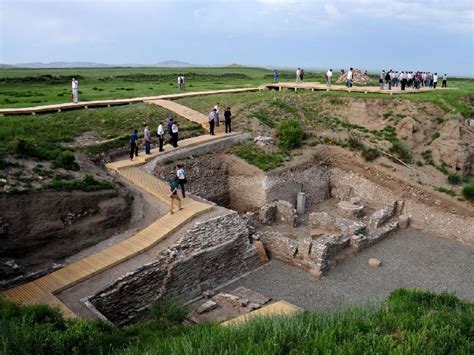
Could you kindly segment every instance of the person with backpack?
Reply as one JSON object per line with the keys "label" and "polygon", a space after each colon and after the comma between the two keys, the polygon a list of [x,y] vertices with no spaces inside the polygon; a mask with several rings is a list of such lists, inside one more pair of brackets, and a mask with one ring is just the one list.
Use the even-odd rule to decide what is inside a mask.
{"label": "person with backpack", "polygon": [[134,155],[137,156],[138,156],[138,130],[135,129],[133,133],[131,134],[130,139],[130,160],[133,160]]}
{"label": "person with backpack", "polygon": [[174,213],[173,209],[174,205],[174,200],[178,200],[178,210],[182,210],[181,199],[178,194],[178,186],[179,186],[177,177],[175,177],[171,180],[170,184],[170,188],[171,192],[169,196],[170,198],[170,214]]}
{"label": "person with backpack", "polygon": [[177,164],[176,168],[177,170],[176,172],[179,186],[181,186],[182,196],[184,199],[185,197],[185,186],[184,186],[187,182],[186,176],[185,175],[185,171],[182,164]]}

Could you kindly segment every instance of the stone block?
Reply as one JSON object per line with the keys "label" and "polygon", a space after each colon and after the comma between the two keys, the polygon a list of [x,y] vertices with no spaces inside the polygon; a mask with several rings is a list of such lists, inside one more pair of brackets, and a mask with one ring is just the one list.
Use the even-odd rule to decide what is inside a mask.
{"label": "stone block", "polygon": [[351,248],[357,251],[359,251],[363,249],[367,246],[367,236],[360,234],[356,235],[354,235],[350,237],[350,244]]}
{"label": "stone block", "polygon": [[270,225],[274,223],[276,214],[276,205],[272,203],[271,204],[267,204],[262,207],[261,208],[259,212],[259,218],[260,222],[266,225]]}
{"label": "stone block", "polygon": [[407,215],[400,215],[398,221],[399,219],[399,227],[403,229],[409,228],[408,227],[410,223],[410,217]]}
{"label": "stone block", "polygon": [[224,303],[229,305],[233,307],[238,307],[242,306],[242,302],[241,298],[232,294],[226,293],[218,293],[218,294],[214,296],[214,300],[215,300],[220,303]]}
{"label": "stone block", "polygon": [[340,201],[337,206],[340,212],[344,217],[349,218],[358,218],[363,216],[364,214],[364,206],[360,204],[354,204],[348,201]]}
{"label": "stone block", "polygon": [[218,307],[218,303],[212,300],[208,300],[199,307],[196,311],[199,314],[205,313],[210,311]]}
{"label": "stone block", "polygon": [[239,287],[230,292],[231,294],[239,297],[242,299],[248,299],[250,303],[256,303],[262,305],[267,303],[272,300],[271,299],[271,298],[264,295],[253,290],[243,287]]}
{"label": "stone block", "polygon": [[256,240],[252,243],[256,249],[262,263],[266,263],[270,260],[269,259],[263,244],[261,240]]}
{"label": "stone block", "polygon": [[371,267],[380,267],[381,265],[381,261],[378,259],[374,258],[370,258],[368,261],[368,265]]}
{"label": "stone block", "polygon": [[394,206],[388,206],[374,212],[370,218],[369,222],[369,226],[372,228],[378,228],[388,221],[393,215],[395,211],[395,210]]}

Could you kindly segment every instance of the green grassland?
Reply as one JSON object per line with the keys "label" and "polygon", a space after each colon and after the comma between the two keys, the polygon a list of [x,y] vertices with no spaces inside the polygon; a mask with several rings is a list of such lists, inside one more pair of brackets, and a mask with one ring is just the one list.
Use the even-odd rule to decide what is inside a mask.
{"label": "green grassland", "polygon": [[[168,68],[146,68],[48,69],[6,69],[0,70],[0,107],[24,107],[48,104],[69,102],[71,93],[71,78],[76,77],[79,81],[79,96],[81,101],[152,96],[179,92],[177,88],[177,76],[181,73],[185,75],[186,85],[186,91],[195,91],[253,87],[273,80],[272,71],[260,68],[230,67],[228,68],[188,68],[184,69]],[[312,81],[323,80],[323,73],[307,73],[305,80]],[[294,80],[294,73],[284,70],[281,74],[281,80]]]}
{"label": "green grassland", "polygon": [[45,306],[17,306],[5,300],[0,300],[0,353],[7,354],[182,354],[375,354],[472,354],[474,350],[474,304],[459,300],[455,296],[445,293],[438,295],[424,291],[400,289],[392,292],[382,307],[361,307],[329,313],[302,312],[293,316],[255,319],[236,327],[223,327],[214,323],[195,325],[181,324],[189,311],[173,302],[151,306],[149,319],[134,325],[119,327],[99,321],[91,321],[80,319],[64,320],[57,311]]}

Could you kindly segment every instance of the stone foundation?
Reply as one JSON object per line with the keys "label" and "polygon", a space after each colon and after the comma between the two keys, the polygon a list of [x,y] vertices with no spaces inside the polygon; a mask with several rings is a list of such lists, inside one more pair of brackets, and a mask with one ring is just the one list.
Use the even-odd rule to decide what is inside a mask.
{"label": "stone foundation", "polygon": [[235,212],[200,223],[196,223],[195,227],[187,232],[175,245],[166,252],[159,255],[157,260],[121,277],[89,298],[89,302],[104,316],[114,323],[121,324],[132,322],[145,316],[147,308],[152,302],[162,299],[175,298],[183,302],[187,302],[201,295],[203,291],[216,288],[229,282],[260,266],[261,262],[256,249],[250,242],[250,233],[244,220]]}

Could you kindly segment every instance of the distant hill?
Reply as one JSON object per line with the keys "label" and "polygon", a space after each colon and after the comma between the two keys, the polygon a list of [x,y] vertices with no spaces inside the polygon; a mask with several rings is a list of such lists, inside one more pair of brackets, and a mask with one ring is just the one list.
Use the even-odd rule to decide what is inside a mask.
{"label": "distant hill", "polygon": [[165,61],[154,64],[153,66],[160,67],[198,67],[202,65],[199,65],[186,62],[179,61],[173,60],[167,60],[169,61]]}
{"label": "distant hill", "polygon": [[0,69],[10,69],[17,68],[17,66],[6,64],[0,64]]}

